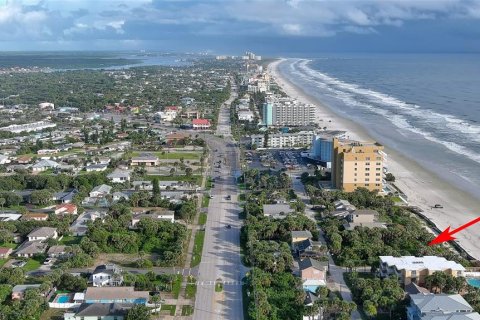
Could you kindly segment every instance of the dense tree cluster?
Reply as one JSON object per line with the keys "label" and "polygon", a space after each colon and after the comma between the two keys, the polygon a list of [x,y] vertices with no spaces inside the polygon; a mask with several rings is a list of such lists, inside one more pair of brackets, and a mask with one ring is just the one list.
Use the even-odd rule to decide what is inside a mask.
{"label": "dense tree cluster", "polygon": [[405,304],[401,304],[405,298],[405,294],[398,281],[396,278],[387,278],[383,279],[377,278],[362,278],[357,272],[354,272],[346,274],[346,279],[351,289],[353,298],[358,304],[363,306],[363,309],[367,316],[374,318],[380,313],[386,313],[393,319],[402,318],[405,312]]}
{"label": "dense tree cluster", "polygon": [[250,293],[248,304],[248,314],[251,319],[260,320],[279,320],[300,319],[303,309],[303,303],[305,298],[305,294],[301,287],[300,279],[287,272],[270,273],[254,267],[250,272],[246,279],[247,287]]}
{"label": "dense tree cluster", "polygon": [[363,189],[347,194],[340,193],[334,197],[335,193],[321,198],[320,201],[324,201],[327,207],[332,205],[333,201],[340,199],[347,199],[358,208],[365,208],[377,210],[380,214],[382,220],[387,222],[387,228],[374,228],[358,227],[350,231],[344,230],[341,219],[326,216],[321,223],[327,239],[329,247],[339,265],[351,267],[370,265],[374,268],[378,266],[379,261],[378,256],[383,255],[390,255],[394,256],[409,255],[419,256],[430,255],[443,256],[448,259],[457,261],[467,266],[469,262],[453,252],[441,246],[427,246],[434,237],[424,227],[418,219],[405,209],[394,205],[389,197],[382,197]]}

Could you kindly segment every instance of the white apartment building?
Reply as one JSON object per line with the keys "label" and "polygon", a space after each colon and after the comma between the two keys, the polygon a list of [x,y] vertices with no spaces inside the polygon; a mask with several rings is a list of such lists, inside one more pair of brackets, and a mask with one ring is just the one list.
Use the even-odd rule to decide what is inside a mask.
{"label": "white apartment building", "polygon": [[[311,143],[314,135],[314,131],[301,131],[296,133],[283,133],[269,134],[266,136],[262,134],[256,135],[251,135],[251,143],[261,148],[266,146],[268,148],[279,148],[277,149],[286,148],[291,148],[309,146]],[[267,141],[264,140],[267,139]]]}

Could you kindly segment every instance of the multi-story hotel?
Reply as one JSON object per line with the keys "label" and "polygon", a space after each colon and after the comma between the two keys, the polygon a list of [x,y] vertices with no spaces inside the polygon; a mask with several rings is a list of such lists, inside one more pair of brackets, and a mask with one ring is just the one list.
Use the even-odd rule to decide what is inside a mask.
{"label": "multi-story hotel", "polygon": [[288,98],[280,98],[273,96],[267,98],[262,110],[263,122],[266,126],[306,126],[315,123],[316,119],[316,109],[313,105],[301,103],[294,99]]}
{"label": "multi-story hotel", "polygon": [[342,140],[335,138],[333,139],[332,160],[332,179],[333,187],[350,193],[360,187],[366,188],[372,191],[376,190],[381,192],[383,188],[382,178],[383,174],[383,165],[386,155],[383,151],[384,147],[380,144],[375,142],[371,143],[348,140]]}

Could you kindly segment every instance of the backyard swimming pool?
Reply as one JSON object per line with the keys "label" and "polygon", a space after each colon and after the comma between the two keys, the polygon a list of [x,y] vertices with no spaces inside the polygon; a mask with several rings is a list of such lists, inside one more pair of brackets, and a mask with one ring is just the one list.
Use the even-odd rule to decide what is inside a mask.
{"label": "backyard swimming pool", "polygon": [[56,300],[58,304],[59,303],[68,303],[70,299],[68,295],[60,295],[62,296],[58,296]]}
{"label": "backyard swimming pool", "polygon": [[467,281],[468,284],[474,287],[479,288],[480,288],[480,279],[476,278],[468,278]]}

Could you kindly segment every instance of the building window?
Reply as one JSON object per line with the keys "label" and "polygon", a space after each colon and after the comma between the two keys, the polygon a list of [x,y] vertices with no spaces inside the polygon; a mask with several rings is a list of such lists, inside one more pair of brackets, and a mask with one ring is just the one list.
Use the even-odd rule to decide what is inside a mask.
{"label": "building window", "polygon": [[370,157],[366,157],[367,162],[369,159],[370,161]]}
{"label": "building window", "polygon": [[365,165],[368,166],[370,165],[370,162],[366,162]]}

